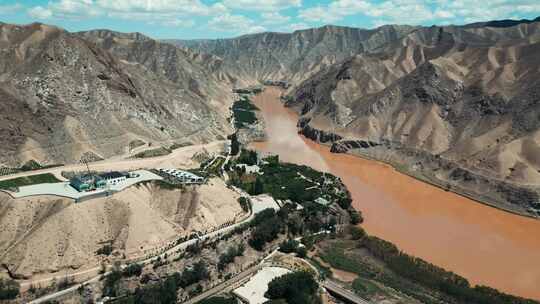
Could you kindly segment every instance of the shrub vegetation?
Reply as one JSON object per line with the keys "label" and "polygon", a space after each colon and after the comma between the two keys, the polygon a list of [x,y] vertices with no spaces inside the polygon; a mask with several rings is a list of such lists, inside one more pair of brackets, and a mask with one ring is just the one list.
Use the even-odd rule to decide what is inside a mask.
{"label": "shrub vegetation", "polygon": [[19,295],[20,287],[19,283],[13,280],[9,279],[4,279],[0,278],[0,300],[8,300],[16,298]]}
{"label": "shrub vegetation", "polygon": [[309,272],[302,271],[298,272],[293,272],[274,279],[268,284],[268,290],[264,296],[273,300],[283,300],[287,303],[292,304],[312,304],[321,303],[321,300],[317,292],[318,288],[318,284]]}
{"label": "shrub vegetation", "polygon": [[46,174],[41,174],[22,177],[1,181],[0,182],[0,189],[10,189],[25,186],[36,184],[49,183],[56,183],[61,181],[54,176],[55,175],[48,173],[44,173]]}

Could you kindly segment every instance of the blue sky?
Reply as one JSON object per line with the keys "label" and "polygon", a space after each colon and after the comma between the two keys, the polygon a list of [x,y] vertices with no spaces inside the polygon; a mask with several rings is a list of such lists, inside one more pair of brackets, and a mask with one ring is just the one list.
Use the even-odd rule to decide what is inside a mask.
{"label": "blue sky", "polygon": [[540,15],[540,0],[324,0],[320,1],[308,0],[22,0],[16,1],[0,0],[0,22],[24,24],[37,21],[56,25],[74,31],[102,28],[125,32],[140,32],[155,38],[195,39],[200,38],[223,38],[264,31],[292,32],[294,30],[331,24],[368,28],[372,28],[385,24],[437,25],[458,24],[498,19],[509,19],[534,18]]}

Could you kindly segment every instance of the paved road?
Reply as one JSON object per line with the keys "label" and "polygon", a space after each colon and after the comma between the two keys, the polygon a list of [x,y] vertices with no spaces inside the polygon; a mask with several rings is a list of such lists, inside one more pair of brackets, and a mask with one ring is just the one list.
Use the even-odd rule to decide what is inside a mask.
{"label": "paved road", "polygon": [[50,294],[39,298],[28,303],[29,304],[36,304],[45,303],[63,296],[75,291],[82,286],[95,282],[99,281],[102,277],[107,275],[111,272],[107,272],[105,273],[97,276],[91,279],[79,284],[77,284],[69,288]]}
{"label": "paved road", "polygon": [[322,285],[326,290],[330,292],[338,295],[356,304],[371,304],[370,302],[360,297],[354,293],[342,287],[338,284],[334,282],[329,280],[325,280],[322,284]]}
{"label": "paved road", "polygon": [[213,295],[217,294],[234,286],[232,289],[239,287],[239,285],[243,284],[245,279],[249,278],[251,274],[257,271],[266,266],[271,266],[267,262],[270,258],[278,252],[279,246],[267,255],[256,265],[245,270],[231,279],[216,286],[189,300],[182,304],[194,304],[200,301]]}
{"label": "paved road", "polygon": [[181,303],[186,304],[194,304],[202,300],[212,296],[221,292],[226,289],[228,289],[232,286],[239,283],[248,278],[262,267],[259,264],[245,270],[237,275],[231,279],[220,284],[204,292],[203,293],[184,302]]}

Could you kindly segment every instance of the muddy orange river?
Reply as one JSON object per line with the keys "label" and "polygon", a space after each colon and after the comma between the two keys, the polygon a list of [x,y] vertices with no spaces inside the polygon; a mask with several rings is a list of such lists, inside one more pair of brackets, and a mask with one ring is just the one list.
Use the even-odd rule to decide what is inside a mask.
{"label": "muddy orange river", "polygon": [[328,147],[317,144],[298,135],[296,127],[297,115],[289,109],[284,108],[279,100],[280,90],[269,87],[253,100],[261,110],[266,125],[267,141],[252,144],[253,149],[279,155],[281,160],[310,166],[316,169],[332,173],[342,179],[352,194],[354,207],[363,213],[365,220],[363,227],[371,234],[394,243],[402,250],[466,277],[473,284],[487,285],[508,293],[540,300],[540,221],[501,211],[419,181],[396,171],[388,165],[350,155],[330,153]]}

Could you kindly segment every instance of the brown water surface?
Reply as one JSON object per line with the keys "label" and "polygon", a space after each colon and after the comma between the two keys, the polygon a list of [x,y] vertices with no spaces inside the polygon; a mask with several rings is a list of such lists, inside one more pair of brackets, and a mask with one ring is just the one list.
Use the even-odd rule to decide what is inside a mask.
{"label": "brown water surface", "polygon": [[540,300],[540,221],[523,217],[495,209],[450,192],[445,191],[395,171],[391,166],[349,155],[330,153],[328,147],[317,144],[298,135],[296,127],[297,115],[279,102],[280,90],[268,87],[264,92],[256,97],[254,101],[261,110],[265,121],[268,138],[265,142],[251,144],[253,148],[259,151],[279,154],[281,160],[306,165],[332,173],[342,178],[352,195],[354,207],[363,213],[365,220],[363,227],[371,234],[395,243],[402,250],[466,277],[471,283],[491,286],[505,292]]}

